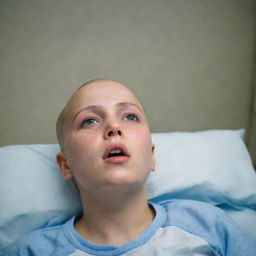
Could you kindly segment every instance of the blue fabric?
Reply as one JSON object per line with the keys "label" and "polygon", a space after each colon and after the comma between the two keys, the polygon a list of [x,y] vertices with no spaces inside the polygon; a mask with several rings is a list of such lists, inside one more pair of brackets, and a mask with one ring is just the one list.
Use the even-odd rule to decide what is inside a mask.
{"label": "blue fabric", "polygon": [[[134,240],[123,246],[111,246],[97,245],[84,240],[75,230],[73,226],[76,217],[67,219],[66,217],[53,219],[46,227],[30,234],[15,242],[3,250],[0,256],[43,256],[53,255],[57,256],[80,255],[126,255],[127,252],[131,255],[190,255],[195,252],[199,255],[242,256],[256,256],[256,242],[249,239],[233,221],[221,210],[206,203],[189,200],[175,200],[164,206],[152,204],[156,212],[156,215],[154,220],[144,233]],[[166,248],[161,253],[161,246],[165,246]],[[182,249],[174,249],[179,245]],[[174,239],[178,241],[173,244]],[[193,247],[191,250],[191,243]]]}
{"label": "blue fabric", "polygon": [[208,242],[210,246],[216,250],[221,255],[235,256],[236,255],[249,255],[256,256],[256,242],[251,240],[247,236],[234,221],[219,208],[211,206],[205,203],[189,200],[185,200],[183,201],[174,201],[166,206],[166,209],[168,213],[168,225],[174,225],[184,230],[202,238]]}
{"label": "blue fabric", "polygon": [[[213,205],[225,205],[237,210],[244,216],[235,219],[242,227],[256,238],[256,228],[250,225],[252,216],[256,214],[256,177],[248,151],[243,141],[243,130],[207,130],[209,131],[192,132],[153,133],[152,137],[155,147],[156,171],[151,173],[147,181],[148,189],[148,198],[153,199],[155,203],[165,203],[172,199],[189,199],[207,202]],[[16,145],[0,147],[0,251],[18,238],[24,236],[32,231],[44,227],[49,220],[57,216],[68,215],[72,216],[78,214],[82,209],[78,188],[73,180],[62,180],[56,161],[56,155],[60,150],[57,144],[35,144],[33,145]]]}

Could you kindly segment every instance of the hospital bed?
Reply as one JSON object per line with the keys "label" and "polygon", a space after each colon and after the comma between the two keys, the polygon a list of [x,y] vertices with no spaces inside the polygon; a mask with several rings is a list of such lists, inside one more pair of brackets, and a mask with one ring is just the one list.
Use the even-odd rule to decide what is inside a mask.
{"label": "hospital bed", "polygon": [[[249,154],[244,142],[244,130],[207,130],[194,132],[180,132],[152,133],[152,139],[155,145],[156,171],[151,173],[148,180],[148,200],[165,205],[171,200],[182,199],[199,200],[216,206],[222,209],[233,218],[250,237],[256,240],[256,174]],[[56,216],[71,216],[82,210],[78,190],[73,181],[63,180],[59,172],[55,159],[60,147],[56,144],[32,144],[28,145],[13,145],[0,147],[0,250],[20,237],[34,230],[45,226],[50,219]]]}

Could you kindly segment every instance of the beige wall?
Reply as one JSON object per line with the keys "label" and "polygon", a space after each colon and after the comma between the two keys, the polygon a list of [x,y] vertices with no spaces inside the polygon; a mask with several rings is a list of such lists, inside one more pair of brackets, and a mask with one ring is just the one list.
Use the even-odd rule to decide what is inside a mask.
{"label": "beige wall", "polygon": [[254,65],[255,25],[255,4],[253,0],[235,0],[231,1],[221,0],[140,0],[134,1],[120,0],[0,0],[1,67],[0,72],[0,145],[38,143],[55,143],[55,121],[58,113],[73,90],[85,81],[99,77],[108,77],[122,81],[135,91],[146,108],[154,132],[179,130],[226,129],[247,128],[247,139],[256,135],[252,129],[249,135],[252,103],[252,84]]}
{"label": "beige wall", "polygon": [[255,72],[254,76],[253,93],[253,97],[252,95],[253,100],[252,105],[252,110],[250,127],[249,131],[250,136],[248,136],[248,143],[247,141],[249,152],[250,150],[251,155],[253,158],[254,165],[256,168],[256,72]]}

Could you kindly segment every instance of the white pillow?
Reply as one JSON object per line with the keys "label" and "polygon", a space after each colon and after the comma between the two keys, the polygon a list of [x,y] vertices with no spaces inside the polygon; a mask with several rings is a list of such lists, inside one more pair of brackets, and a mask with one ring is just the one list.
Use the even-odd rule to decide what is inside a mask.
{"label": "white pillow", "polygon": [[[154,201],[163,204],[174,198],[192,199],[205,201],[215,205],[222,205],[227,204],[237,208],[247,208],[256,209],[256,176],[247,150],[243,142],[243,130],[236,131],[226,130],[215,130],[190,133],[182,132],[152,134],[152,138],[156,146],[157,171],[151,173],[148,181],[149,191],[149,198]],[[73,215],[81,210],[81,206],[78,191],[73,181],[66,181],[60,176],[55,157],[60,148],[56,145],[20,145],[0,147],[0,249],[4,247],[17,238],[33,230],[44,226],[49,219],[55,216],[66,215]]]}
{"label": "white pillow", "polygon": [[5,246],[19,237],[33,230],[43,226],[54,216],[67,215],[73,215],[81,209],[79,195],[78,191],[73,181],[67,181],[63,180],[59,173],[59,170],[55,161],[55,157],[60,147],[56,145],[17,145],[13,146],[0,147],[0,250]]}
{"label": "white pillow", "polygon": [[178,132],[153,134],[152,137],[156,150],[155,154],[157,163],[156,172],[152,172],[148,180],[149,190],[149,198],[154,198],[154,201],[163,203],[172,198],[179,198],[201,200],[216,205],[224,203],[236,208],[247,207],[256,209],[256,175],[248,152],[243,140],[244,130],[208,130],[210,131],[190,132]]}

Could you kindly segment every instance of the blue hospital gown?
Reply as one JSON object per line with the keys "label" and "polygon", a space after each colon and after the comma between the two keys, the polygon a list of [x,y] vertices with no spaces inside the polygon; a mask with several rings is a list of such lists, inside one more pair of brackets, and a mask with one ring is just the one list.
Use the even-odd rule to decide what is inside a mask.
{"label": "blue hospital gown", "polygon": [[178,200],[170,202],[166,207],[155,204],[150,204],[154,207],[156,214],[154,219],[145,232],[134,240],[122,246],[115,246],[97,245],[85,240],[78,234],[74,228],[75,216],[65,221],[63,217],[56,218],[49,222],[48,226],[42,229],[35,231],[11,244],[2,252],[1,256],[75,256],[98,255],[115,256],[119,255],[156,256],[186,256],[190,255],[197,256],[256,256],[256,243],[248,238],[243,232],[223,211],[218,208],[205,203],[189,200]]}

